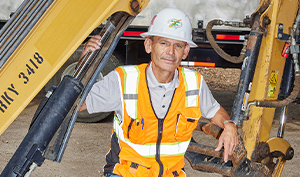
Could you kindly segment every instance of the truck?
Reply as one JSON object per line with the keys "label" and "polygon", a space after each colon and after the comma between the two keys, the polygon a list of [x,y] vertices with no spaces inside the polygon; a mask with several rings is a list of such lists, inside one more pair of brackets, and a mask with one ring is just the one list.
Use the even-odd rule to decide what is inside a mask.
{"label": "truck", "polygon": [[[55,75],[61,67],[65,75],[56,88],[50,87],[45,100],[41,105],[34,117],[35,121],[13,157],[2,173],[5,176],[23,176],[30,171],[32,166],[40,166],[47,155],[46,150],[50,142],[59,128],[67,138],[62,140],[66,143],[75,121],[81,104],[92,85],[96,81],[104,68],[111,70],[119,64],[111,67],[105,66],[110,63],[135,64],[148,61],[142,51],[142,41],[138,34],[146,31],[149,23],[158,6],[163,8],[163,4],[181,9],[188,12],[193,22],[193,40],[198,44],[198,48],[191,52],[186,63],[181,63],[188,66],[241,67],[241,73],[231,118],[241,129],[240,143],[231,159],[231,164],[223,164],[222,159],[223,152],[218,153],[214,152],[214,148],[192,141],[185,156],[192,165],[194,169],[215,172],[228,176],[280,176],[285,162],[292,159],[294,150],[288,142],[283,139],[283,135],[286,116],[285,109],[288,104],[295,100],[299,92],[299,67],[298,62],[299,44],[299,1],[262,0],[259,2],[215,1],[204,2],[178,1],[167,2],[159,1],[150,1],[148,8],[154,2],[151,16],[147,25],[138,25],[138,19],[150,16],[148,12],[143,10],[148,4],[147,0],[119,1],[95,1],[87,3],[64,0],[58,1],[53,0],[37,2],[24,1],[8,22],[3,26],[1,46],[2,52],[0,65],[1,91],[1,106],[0,135],[31,100],[51,79],[54,84],[63,74]],[[78,68],[73,63],[77,61],[81,46],[92,34],[103,34],[103,47],[96,53],[89,53]],[[282,115],[277,137],[269,139],[269,135],[275,107],[282,107]],[[212,125],[199,122],[196,129],[212,135],[217,138],[221,130]],[[205,21],[212,17],[194,13],[202,7],[209,7],[214,9],[214,15],[218,14],[217,20]],[[230,6],[235,7],[243,6],[257,9],[248,11],[244,10],[221,11],[224,6],[228,10]],[[252,13],[243,22],[231,21],[240,19],[237,12],[246,13]],[[62,156],[63,148],[58,150],[57,156]],[[67,126],[66,132],[62,126],[65,121]],[[221,59],[219,55],[227,58],[230,62]],[[84,15],[79,13],[84,6]],[[136,15],[137,22],[132,20]],[[241,53],[243,57],[235,57]],[[194,9],[189,12],[186,8]],[[229,62],[240,63],[242,64],[233,64]],[[54,160],[59,161],[56,156]],[[227,25],[232,27],[223,27]]]}
{"label": "truck", "polygon": [[[146,63],[150,61],[149,57],[145,51],[143,45],[143,40],[140,36],[141,33],[146,32],[153,16],[165,7],[172,7],[180,9],[188,14],[191,20],[193,29],[193,40],[198,44],[198,48],[192,48],[189,57],[181,64],[186,66],[211,67],[226,67],[240,68],[242,63],[233,63],[225,60],[215,52],[208,40],[205,29],[208,23],[212,19],[218,19],[231,22],[236,25],[232,27],[224,26],[218,26],[212,29],[212,34],[222,49],[229,54],[235,56],[239,56],[242,48],[245,36],[249,33],[250,28],[246,26],[238,29],[238,24],[240,23],[257,8],[259,4],[259,0],[251,1],[240,1],[234,0],[224,2],[217,0],[208,2],[204,1],[198,1],[198,2],[174,0],[175,1],[159,0],[151,0],[146,8],[140,13],[136,17],[123,34],[115,50],[106,65],[102,71],[102,75],[98,79],[105,75],[119,65],[137,64]],[[83,44],[76,49],[76,50],[54,76],[48,82],[44,88],[46,92],[53,85],[57,86],[60,82],[64,75],[72,74],[74,70],[81,53]],[[2,2],[5,7],[0,15],[2,26],[9,18],[9,16],[18,6],[23,0],[11,0]],[[87,111],[78,113],[77,122],[97,122],[107,117],[110,113],[106,113],[88,114]],[[105,22],[95,28],[83,43],[92,35],[99,34],[105,23]]]}

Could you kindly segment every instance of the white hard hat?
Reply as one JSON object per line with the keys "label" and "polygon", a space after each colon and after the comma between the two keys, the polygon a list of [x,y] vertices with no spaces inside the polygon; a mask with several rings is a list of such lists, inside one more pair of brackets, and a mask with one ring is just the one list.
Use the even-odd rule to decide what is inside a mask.
{"label": "white hard hat", "polygon": [[189,47],[197,47],[197,46],[192,40],[192,26],[189,17],[183,12],[177,9],[171,8],[167,8],[162,10],[158,13],[158,14],[154,16],[149,27],[148,32],[143,33],[140,35],[144,38],[150,36],[157,36],[169,38],[186,42],[191,46]]}

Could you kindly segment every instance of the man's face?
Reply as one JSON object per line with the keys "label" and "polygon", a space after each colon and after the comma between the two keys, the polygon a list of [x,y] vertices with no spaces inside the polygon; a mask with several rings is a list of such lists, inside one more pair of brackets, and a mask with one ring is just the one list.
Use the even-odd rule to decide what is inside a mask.
{"label": "man's face", "polygon": [[148,38],[145,39],[145,49],[147,53],[151,53],[151,57],[153,68],[153,70],[164,72],[165,71],[170,72],[174,72],[180,64],[182,59],[186,58],[188,54],[190,49],[189,45],[185,42],[168,38],[155,36],[152,39]]}

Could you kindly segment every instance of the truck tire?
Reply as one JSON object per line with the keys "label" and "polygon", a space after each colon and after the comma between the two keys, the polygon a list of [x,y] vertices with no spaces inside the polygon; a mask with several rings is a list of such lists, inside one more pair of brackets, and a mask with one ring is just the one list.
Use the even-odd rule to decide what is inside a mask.
{"label": "truck tire", "polygon": [[[80,57],[82,51],[83,45],[80,45],[78,49],[74,52],[66,62],[59,70],[48,82],[44,87],[46,91],[53,85],[57,86],[65,75],[72,75],[75,70],[75,67]],[[112,113],[110,112],[104,112],[92,114],[90,114],[85,110],[86,111],[79,112],[77,118],[76,122],[89,123],[99,122],[107,117]],[[122,64],[123,63],[119,60],[119,56],[114,52],[111,56],[110,58],[107,62],[101,73],[97,79],[97,81],[101,79],[111,71]]]}

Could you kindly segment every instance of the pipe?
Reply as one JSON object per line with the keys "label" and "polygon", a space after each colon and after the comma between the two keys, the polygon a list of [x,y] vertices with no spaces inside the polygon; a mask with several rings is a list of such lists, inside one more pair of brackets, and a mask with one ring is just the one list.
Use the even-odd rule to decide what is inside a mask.
{"label": "pipe", "polygon": [[287,106],[286,106],[282,108],[281,109],[280,119],[279,123],[277,137],[282,138],[283,138],[285,128],[287,116]]}
{"label": "pipe", "polygon": [[205,145],[191,142],[190,143],[187,149],[187,151],[188,151],[204,154],[210,156],[216,157],[219,158],[223,158],[223,152],[224,154],[223,150],[217,151],[215,151],[215,147]]}
{"label": "pipe", "polygon": [[210,43],[213,48],[218,54],[219,55],[226,60],[233,63],[240,63],[244,60],[246,51],[246,46],[247,40],[245,40],[244,47],[242,49],[239,57],[233,56],[230,55],[223,51],[218,45],[214,39],[214,38],[211,32],[213,26],[216,25],[223,25],[224,23],[223,21],[219,20],[212,20],[207,24],[206,31],[207,37]]}
{"label": "pipe", "polygon": [[289,95],[286,99],[279,101],[256,101],[249,104],[247,110],[249,111],[251,105],[254,105],[260,107],[266,107],[271,108],[278,107],[282,107],[286,106],[292,102],[296,99],[300,90],[300,73],[296,73],[298,74],[295,74],[295,78],[293,91],[291,92],[290,97]]}
{"label": "pipe", "polygon": [[247,45],[246,58],[243,63],[242,69],[238,86],[237,91],[233,105],[231,115],[231,120],[233,120],[234,121],[236,125],[241,126],[243,123],[244,118],[245,120],[244,112],[242,109],[243,105],[243,101],[245,96],[245,93],[249,92],[249,86],[251,83],[253,79],[255,69],[260,48],[263,35],[259,23],[260,16],[256,16],[255,21],[253,25],[249,36],[249,40]]}
{"label": "pipe", "polygon": [[[254,104],[255,105],[259,107],[282,107],[286,106],[292,102],[296,99],[299,93],[300,89],[300,71],[298,61],[299,47],[296,43],[295,36],[297,35],[298,27],[299,29],[300,17],[300,10],[299,8],[297,16],[294,23],[293,27],[291,30],[291,35],[290,33],[291,39],[291,44],[290,48],[294,63],[294,67],[295,75],[294,86],[293,90],[289,96],[283,100],[279,101],[255,101]],[[248,112],[251,105],[248,105]]]}
{"label": "pipe", "polygon": [[113,41],[102,61],[97,68],[92,77],[88,83],[81,96],[81,98],[76,109],[71,118],[70,121],[68,128],[62,143],[56,159],[57,162],[61,162],[63,155],[69,139],[72,131],[75,124],[78,113],[80,108],[89,92],[96,80],[98,76],[113,52],[118,42],[126,28],[123,28],[117,35]]}
{"label": "pipe", "polygon": [[298,56],[299,52],[299,47],[296,42],[295,36],[298,35],[299,35],[299,31],[298,27],[299,29],[300,17],[300,10],[299,8],[297,16],[292,29],[291,32],[291,46],[290,46],[292,57],[293,55],[294,65],[295,73],[298,73],[300,71],[299,66]]}
{"label": "pipe", "polygon": [[47,104],[39,114],[34,124],[30,129],[11,159],[2,172],[0,176],[7,177],[15,177],[24,176],[28,171],[30,167],[33,162],[37,163],[39,167],[43,162],[45,158],[42,156],[44,151],[66,116],[83,89],[83,85],[79,81],[74,78],[70,76],[65,76],[63,80],[49,99]]}
{"label": "pipe", "polygon": [[[73,76],[74,77],[80,80],[84,77],[91,64],[93,64],[93,63],[95,59],[99,54],[102,49],[103,45],[101,45],[100,49],[94,50],[96,51],[89,52],[82,58],[84,59],[80,59],[78,63],[78,66]],[[110,19],[111,20],[107,22],[104,28],[99,35],[101,36],[101,38],[100,42],[103,44],[105,43],[115,29],[117,25],[125,14],[126,13],[119,12],[114,14],[113,14]]]}

